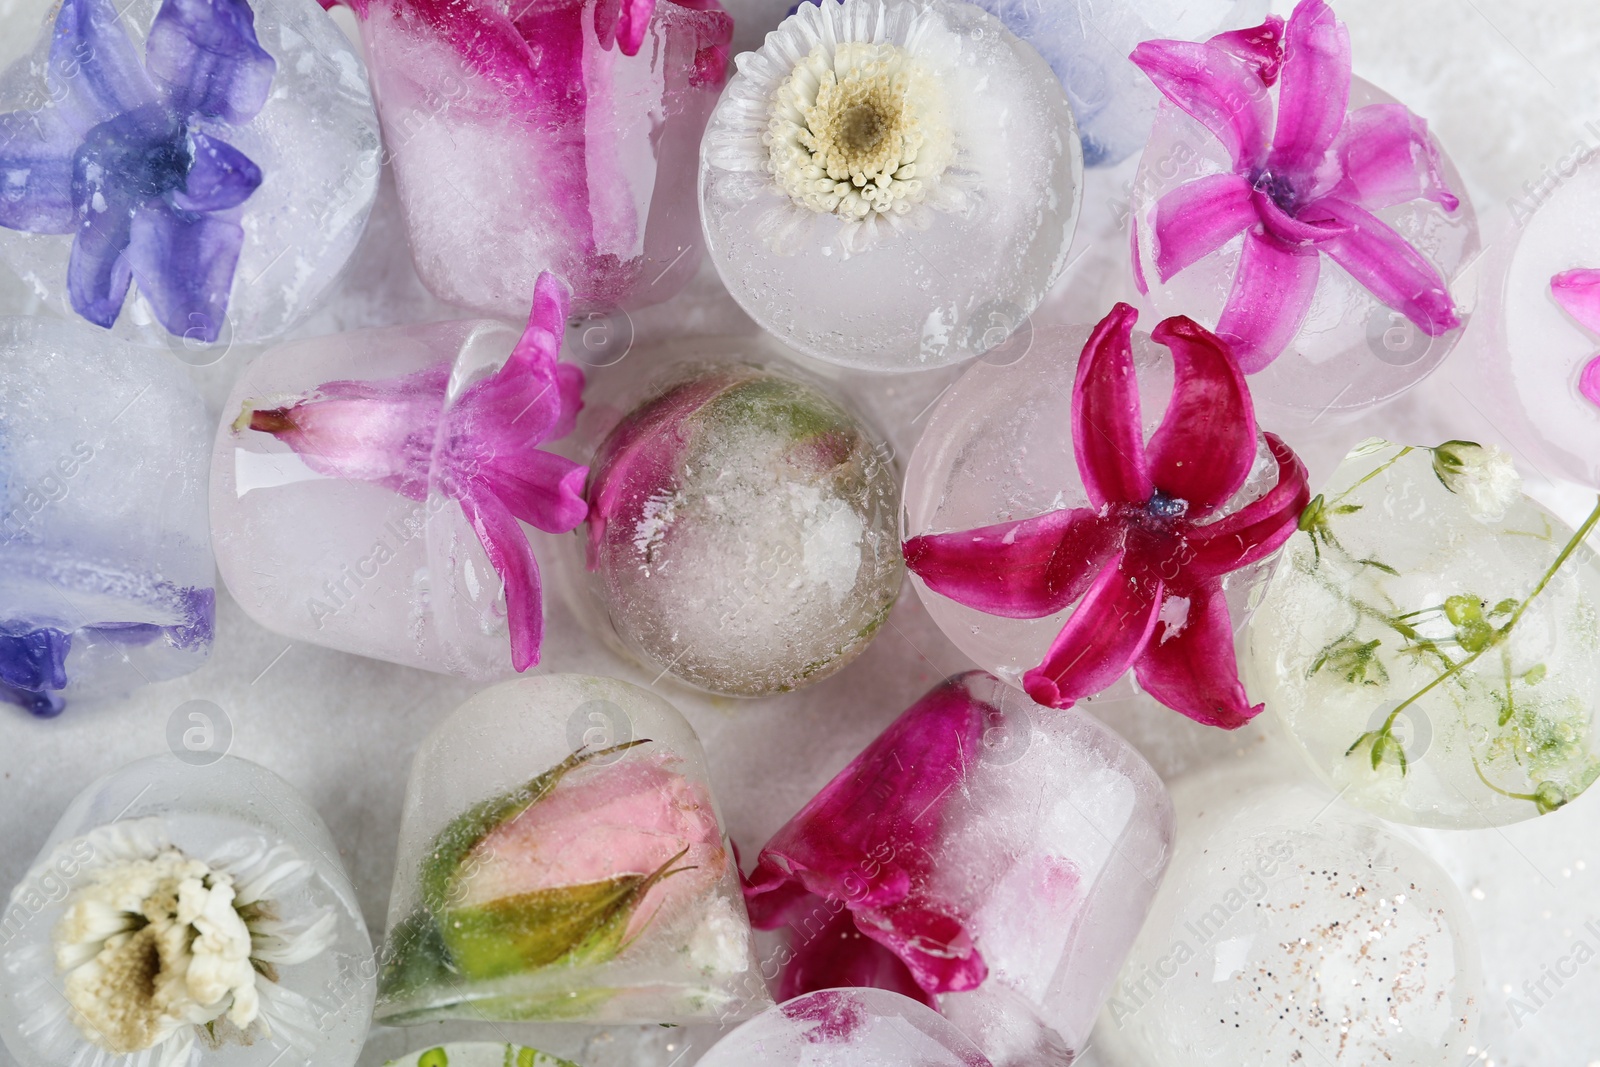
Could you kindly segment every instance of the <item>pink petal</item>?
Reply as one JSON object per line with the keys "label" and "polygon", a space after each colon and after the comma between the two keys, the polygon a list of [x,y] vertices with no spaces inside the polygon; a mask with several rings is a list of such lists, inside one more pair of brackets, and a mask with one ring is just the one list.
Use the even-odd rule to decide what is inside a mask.
{"label": "pink petal", "polygon": [[1165,283],[1182,270],[1220,248],[1259,219],[1248,179],[1229,173],[1220,173],[1192,180],[1168,192],[1157,202],[1154,222],[1156,262],[1160,279]]}
{"label": "pink petal", "polygon": [[1259,229],[1248,233],[1230,294],[1215,331],[1232,349],[1243,371],[1251,374],[1264,368],[1284,350],[1298,332],[1314,295],[1320,268],[1315,249],[1295,249]]}
{"label": "pink petal", "polygon": [[1137,658],[1149,640],[1160,613],[1164,585],[1158,578],[1130,576],[1120,566],[1126,556],[1119,555],[1117,561],[1104,567],[1051,646],[1042,664],[1024,674],[1024,686],[1031,698],[1041,705],[1062,708],[1071,706],[1077,699],[1100,692],[1121,677]]}
{"label": "pink petal", "polygon": [[526,441],[539,442],[559,435],[556,431],[571,425],[581,404],[582,371],[573,366],[561,371],[557,362],[572,292],[566,281],[547,271],[537,278],[529,322],[505,363],[491,376],[470,386],[453,407],[450,416],[454,434],[492,441],[508,449]]}
{"label": "pink petal", "polygon": [[1346,232],[1346,228],[1330,218],[1319,217],[1313,212],[1306,213],[1310,221],[1288,214],[1267,193],[1256,191],[1252,193],[1252,206],[1268,234],[1290,247],[1299,248],[1320,243],[1335,235]]}
{"label": "pink petal", "polygon": [[1141,423],[1138,385],[1133,365],[1131,337],[1138,311],[1120,301],[1093,331],[1080,356],[1074,388],[1072,408],[1074,450],[1079,471],[1091,502],[1098,508],[1108,503],[1146,503],[1153,492],[1147,470]]}
{"label": "pink petal", "polygon": [[1160,40],[1140,43],[1129,57],[1168,99],[1207,128],[1222,143],[1238,173],[1249,173],[1263,164],[1268,150],[1267,133],[1271,120],[1271,103],[1255,67],[1213,44]]}
{"label": "pink petal", "polygon": [[1430,336],[1439,336],[1461,325],[1450,294],[1441,273],[1398,233],[1365,209],[1329,196],[1307,209],[1328,214],[1349,228],[1348,232],[1333,238],[1319,247],[1384,304],[1406,315],[1417,327]]}
{"label": "pink petal", "polygon": [[645,35],[656,5],[656,0],[621,0],[619,13],[614,26],[616,42],[624,55],[632,56],[637,55]]}
{"label": "pink petal", "polygon": [[1175,379],[1171,403],[1147,448],[1152,482],[1159,493],[1189,502],[1185,517],[1192,521],[1210,514],[1235,494],[1247,478],[1255,457],[1256,425],[1251,398],[1243,374],[1231,352],[1221,340],[1184,316],[1165,319],[1153,330],[1152,339],[1170,349],[1174,361]]}
{"label": "pink petal", "polygon": [[977,988],[987,976],[987,966],[960,919],[926,907],[897,907],[874,913],[853,908],[856,925],[862,933],[890,950],[906,965],[917,984],[930,993],[960,992]]}
{"label": "pink petal", "polygon": [[1250,705],[1238,675],[1231,618],[1220,585],[1214,582],[1202,585],[1188,594],[1188,615],[1180,625],[1165,624],[1161,633],[1152,637],[1134,667],[1140,686],[1156,700],[1198,722],[1227,729],[1236,729],[1261,712],[1263,705]]}
{"label": "pink petal", "polygon": [[1580,393],[1593,403],[1600,405],[1600,354],[1596,354],[1585,366],[1580,375],[1579,385]]}
{"label": "pink petal", "polygon": [[1323,0],[1301,0],[1288,20],[1275,133],[1267,166],[1272,173],[1295,179],[1307,179],[1318,171],[1343,126],[1348,106],[1351,72],[1351,56],[1348,31]]}
{"label": "pink petal", "polygon": [[1265,86],[1272,86],[1277,80],[1283,60],[1285,29],[1284,19],[1276,15],[1269,15],[1263,25],[1225,32],[1211,38],[1209,43],[1246,63],[1252,68]]}
{"label": "pink petal", "polygon": [[792,957],[782,970],[777,996],[781,1003],[806,994],[828,989],[865,988],[887,989],[935,1008],[934,996],[919,986],[911,971],[893,951],[861,932],[850,909],[807,893],[810,906],[805,916],[796,920],[796,933],[791,939]]}
{"label": "pink petal", "polygon": [[528,447],[510,456],[496,456],[485,463],[479,475],[515,517],[549,533],[568,533],[583,523],[589,509],[583,492],[589,468],[556,454]]}
{"label": "pink petal", "polygon": [[1089,508],[1057,510],[1032,518],[960,532],[917,536],[904,543],[906,565],[935,592],[988,614],[1011,618],[1039,618],[1061,611],[1083,595],[1101,567],[1120,546],[1122,528]]}
{"label": "pink petal", "polygon": [[1552,295],[1558,304],[1581,325],[1590,331],[1600,333],[1600,269],[1574,269],[1559,273],[1552,278],[1550,284]]}
{"label": "pink petal", "polygon": [[539,663],[542,640],[542,605],[539,569],[527,536],[518,521],[490,487],[481,483],[470,483],[460,488],[458,499],[464,513],[476,533],[492,567],[500,577],[504,586],[513,668],[520,673]]}
{"label": "pink petal", "polygon": [[1145,277],[1140,248],[1139,235],[1139,220],[1137,212],[1130,212],[1129,216],[1130,246],[1130,257],[1133,273],[1133,279],[1136,290],[1141,296],[1148,295],[1148,284]]}
{"label": "pink petal", "polygon": [[1276,435],[1269,433],[1264,435],[1278,467],[1276,483],[1272,489],[1243,508],[1215,522],[1193,527],[1188,536],[1188,558],[1183,571],[1187,580],[1210,581],[1266,558],[1295,532],[1299,517],[1309,502],[1310,497],[1307,471],[1297,455]]}
{"label": "pink petal", "polygon": [[1423,120],[1399,103],[1369,105],[1349,114],[1336,146],[1341,162],[1342,179],[1331,193],[1373,211],[1421,198],[1434,201],[1455,212],[1460,202],[1446,185],[1440,154]]}

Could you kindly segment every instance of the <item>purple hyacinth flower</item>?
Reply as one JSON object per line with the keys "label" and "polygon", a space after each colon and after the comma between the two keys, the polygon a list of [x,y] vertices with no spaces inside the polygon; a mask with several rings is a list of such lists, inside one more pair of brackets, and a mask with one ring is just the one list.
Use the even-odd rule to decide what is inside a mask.
{"label": "purple hyacinth flower", "polygon": [[73,308],[88,321],[108,328],[117,320],[132,282],[139,288],[168,332],[210,343],[219,337],[244,236],[238,211],[263,180],[259,167],[220,137],[228,126],[246,123],[264,106],[277,65],[257,41],[247,0],[164,0],[147,35],[143,64],[109,0],[63,0],[53,31],[47,75],[51,107],[0,114],[0,226],[32,233],[74,235],[66,285]]}

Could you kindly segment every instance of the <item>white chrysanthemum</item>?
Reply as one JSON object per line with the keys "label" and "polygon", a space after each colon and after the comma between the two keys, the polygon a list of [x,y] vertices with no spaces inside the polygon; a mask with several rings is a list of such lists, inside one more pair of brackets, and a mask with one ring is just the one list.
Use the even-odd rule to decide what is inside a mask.
{"label": "white chrysanthemum", "polygon": [[[162,836],[159,819],[110,824],[60,846],[54,855],[90,855],[52,931],[51,945],[64,996],[38,1012],[31,1024],[41,1029],[71,1023],[93,1054],[71,1058],[88,1063],[132,1062],[171,1067],[192,1062],[196,1042],[247,1041],[281,1030],[291,1043],[314,1026],[308,1002],[276,984],[278,966],[310,960],[331,945],[338,920],[332,910],[322,909],[308,922],[283,922],[273,899],[295,889],[311,874],[309,865],[285,847],[242,842],[234,852],[201,860],[175,847]],[[32,961],[12,958],[7,967],[29,966]]]}
{"label": "white chrysanthemum", "polygon": [[1433,468],[1445,487],[1460,496],[1473,516],[1485,521],[1499,521],[1520,495],[1521,479],[1509,454],[1497,447],[1456,440],[1441,445],[1433,450]]}

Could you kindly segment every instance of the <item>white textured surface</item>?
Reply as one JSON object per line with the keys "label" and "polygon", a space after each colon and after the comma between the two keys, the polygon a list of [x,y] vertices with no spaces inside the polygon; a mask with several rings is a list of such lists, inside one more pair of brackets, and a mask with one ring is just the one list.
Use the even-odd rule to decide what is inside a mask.
{"label": "white textured surface", "polygon": [[[257,627],[223,596],[214,658],[201,672],[104,706],[78,706],[51,723],[0,708],[0,886],[16,882],[72,796],[96,776],[132,758],[165,750],[168,718],[188,699],[214,702],[232,722],[232,752],[259,761],[301,787],[328,823],[349,867],[369,924],[381,935],[408,765],[423,735],[472,691],[464,682],[290,642]],[[1357,71],[1425,115],[1468,181],[1487,244],[1509,223],[1508,199],[1528,194],[1578,143],[1599,148],[1600,104],[1600,13],[1590,0],[1346,0],[1338,5],[1352,32]],[[1544,818],[1500,830],[1429,833],[1425,842],[1458,880],[1478,929],[1487,985],[1476,1063],[1513,1067],[1585,1066],[1600,1057],[1600,957],[1576,965],[1576,941],[1600,949],[1600,892],[1600,798],[1598,793]],[[771,832],[935,679],[969,666],[931,625],[913,594],[903,596],[882,635],[850,669],[803,692],[762,702],[714,701],[660,688],[702,734],[719,803],[748,861]],[[1459,354],[1415,391],[1358,424],[1313,427],[1291,435],[1319,482],[1353,442],[1372,432],[1429,443],[1452,437],[1500,440]],[[387,188],[337,297],[299,335],[451,316],[421,290],[405,258],[391,192]],[[1036,322],[1085,321],[1128,293],[1125,234],[1117,232],[1132,171],[1126,166],[1088,176],[1076,261]],[[1227,736],[1186,722],[1129,695],[1123,686],[1093,704],[1168,776],[1259,744],[1265,725]],[[591,1067],[687,1067],[709,1044],[702,1032],[653,1028],[588,1029],[566,1025],[541,1032],[541,1044]],[[634,316],[638,338],[753,329],[704,270],[679,299]],[[947,373],[871,381],[858,402],[881,421],[903,458],[921,426],[916,416],[951,378]],[[648,683],[652,678],[617,662],[558,611],[551,620],[547,662],[551,670],[588,671]],[[787,0],[731,2],[744,47],[781,16]],[[441,1040],[437,1029],[413,1034],[380,1030],[368,1044],[371,1065]],[[216,406],[247,356],[237,352],[195,374]],[[1551,501],[1571,521],[1587,512],[1590,500],[1569,490]],[[0,306],[16,311],[27,298],[8,282],[0,284]],[[611,373],[630,373],[626,358]]]}

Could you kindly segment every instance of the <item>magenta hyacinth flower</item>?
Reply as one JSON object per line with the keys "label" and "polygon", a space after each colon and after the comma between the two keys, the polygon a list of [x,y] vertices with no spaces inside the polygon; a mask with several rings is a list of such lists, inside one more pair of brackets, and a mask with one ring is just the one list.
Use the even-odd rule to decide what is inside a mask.
{"label": "magenta hyacinth flower", "polygon": [[582,494],[588,468],[537,446],[573,431],[585,378],[577,367],[557,362],[571,296],[566,283],[546,272],[537,281],[529,324],[503,366],[447,403],[450,362],[392,380],[327,382],[304,401],[269,409],[247,409],[234,426],[272,434],[289,445],[312,470],[330,477],[373,482],[418,502],[435,490],[457,501],[504,584],[513,667],[519,672],[538,664],[542,639],[542,607],[539,568],[521,521],[553,534],[571,531],[583,522],[588,510]]}
{"label": "magenta hyacinth flower", "polygon": [[1239,681],[1230,617],[1221,583],[1224,575],[1268,557],[1292,534],[1309,498],[1306,470],[1291,449],[1272,433],[1264,436],[1278,467],[1276,486],[1253,502],[1219,518],[1217,513],[1244,485],[1256,456],[1257,431],[1252,402],[1241,371],[1226,343],[1185,317],[1168,318],[1151,335],[1172,351],[1175,373],[1172,399],[1162,422],[1147,444],[1143,437],[1131,341],[1137,311],[1120,303],[1093,331],[1078,364],[1071,405],[1075,458],[1092,507],[1070,508],[974,530],[914,537],[903,546],[908,565],[932,590],[985,613],[1011,618],[1043,618],[1078,604],[1040,665],[1024,674],[1025,690],[1039,704],[1060,708],[1105,689],[1132,667],[1142,688],[1166,706],[1208,725],[1234,729],[1258,714]]}
{"label": "magenta hyacinth flower", "polygon": [[778,1001],[827,988],[867,986],[888,989],[934,1006],[934,994],[975,989],[989,972],[973,941],[960,908],[930,889],[934,850],[941,832],[943,804],[959,793],[969,762],[981,751],[986,707],[974,701],[959,676],[941,684],[908,709],[810,801],[764,846],[744,890],[752,924],[761,930],[790,926],[799,932],[780,978]]}
{"label": "magenta hyacinth flower", "polygon": [[[1154,208],[1157,276],[1164,282],[1244,233],[1243,256],[1215,332],[1230,344],[1247,374],[1262,370],[1286,348],[1304,321],[1316,290],[1322,253],[1327,255],[1384,304],[1401,313],[1429,336],[1443,335],[1461,324],[1441,272],[1372,211],[1418,199],[1432,200],[1453,212],[1460,204],[1444,182],[1441,163],[1424,121],[1399,104],[1376,104],[1347,113],[1351,82],[1349,33],[1323,0],[1301,0],[1286,24],[1276,15],[1256,29],[1223,34],[1207,42],[1151,41],[1139,45],[1130,56],[1169,100],[1207,128],[1226,147],[1233,170],[1195,178],[1164,195]],[[1278,83],[1276,117],[1268,88]]]}
{"label": "magenta hyacinth flower", "polygon": [[[1555,275],[1550,282],[1551,292],[1558,304],[1574,319],[1588,331],[1600,335],[1600,269],[1573,269]],[[1596,353],[1585,366],[1580,374],[1579,389],[1583,396],[1600,406],[1600,353]]]}

